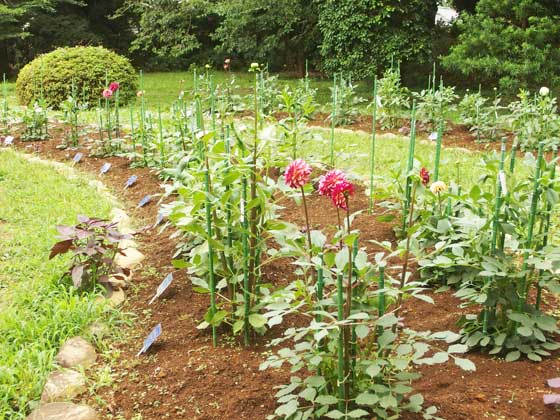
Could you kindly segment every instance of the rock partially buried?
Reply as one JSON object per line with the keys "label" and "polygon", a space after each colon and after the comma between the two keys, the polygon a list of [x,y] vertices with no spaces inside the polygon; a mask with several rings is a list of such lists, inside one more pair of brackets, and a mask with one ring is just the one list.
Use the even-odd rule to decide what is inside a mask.
{"label": "rock partially buried", "polygon": [[28,416],[26,420],[99,420],[97,413],[91,408],[87,406],[70,403],[64,403],[59,402],[55,403],[51,403],[44,405],[33,412]]}
{"label": "rock partially buried", "polygon": [[41,398],[41,401],[45,403],[70,400],[84,392],[86,389],[84,376],[79,372],[72,370],[55,371],[49,375],[45,384]]}
{"label": "rock partially buried", "polygon": [[68,340],[61,348],[56,357],[56,362],[61,366],[67,368],[73,368],[79,366],[87,368],[94,364],[97,356],[94,347],[82,337],[75,337]]}
{"label": "rock partially buried", "polygon": [[133,269],[141,263],[144,259],[144,255],[135,248],[128,248],[123,251],[124,255],[118,254],[115,259],[115,262],[119,267],[127,269]]}

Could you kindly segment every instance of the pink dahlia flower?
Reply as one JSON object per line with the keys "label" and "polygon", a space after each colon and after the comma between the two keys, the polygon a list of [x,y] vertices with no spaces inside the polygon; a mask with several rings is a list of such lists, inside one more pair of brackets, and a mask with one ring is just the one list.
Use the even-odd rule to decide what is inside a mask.
{"label": "pink dahlia flower", "polygon": [[109,86],[109,91],[110,89],[113,93],[115,92],[119,89],[120,85],[118,82],[111,82]]}
{"label": "pink dahlia flower", "polygon": [[289,164],[285,171],[284,175],[286,184],[292,188],[300,188],[309,182],[312,170],[311,166],[306,163],[303,159],[296,159]]}
{"label": "pink dahlia flower", "polygon": [[354,194],[354,185],[345,179],[343,179],[335,184],[331,193],[330,196],[335,206],[344,210],[348,210],[347,203],[347,199],[349,196]]}
{"label": "pink dahlia flower", "polygon": [[104,98],[108,98],[112,96],[113,95],[113,91],[109,89],[104,89],[102,94]]}
{"label": "pink dahlia flower", "polygon": [[346,175],[341,171],[336,169],[328,172],[320,178],[319,183],[319,193],[324,196],[328,196],[330,197],[335,186],[338,183],[346,180]]}

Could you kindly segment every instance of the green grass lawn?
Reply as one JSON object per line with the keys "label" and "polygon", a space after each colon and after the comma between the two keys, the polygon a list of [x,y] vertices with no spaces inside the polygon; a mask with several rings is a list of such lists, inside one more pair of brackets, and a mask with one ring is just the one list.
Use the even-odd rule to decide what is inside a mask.
{"label": "green grass lawn", "polygon": [[[341,130],[336,130],[334,143],[335,157],[335,167],[355,173],[365,180],[369,180],[370,166],[371,134],[359,131]],[[448,183],[453,181],[468,189],[477,183],[480,176],[483,172],[480,164],[483,153],[460,148],[444,147],[441,154],[440,167],[440,179]],[[405,167],[408,154],[409,142],[409,137],[389,135],[391,136],[377,136],[375,156],[375,172],[378,183],[390,178],[393,169]],[[311,131],[319,135],[317,140],[307,142],[302,148],[305,157],[311,160],[321,162],[330,162],[330,130],[325,128],[315,128]],[[415,159],[423,166],[433,173],[435,161],[435,143],[418,136],[415,151]],[[529,170],[519,158],[516,176],[526,176]]]}
{"label": "green grass lawn", "polygon": [[39,163],[31,163],[15,152],[0,149],[0,376],[0,419],[23,419],[40,396],[45,379],[53,365],[53,359],[62,343],[69,337],[82,333],[88,324],[109,314],[103,305],[94,303],[94,295],[81,295],[60,285],[59,280],[67,268],[69,260],[65,255],[48,261],[49,249],[56,240],[57,233],[55,227],[59,224],[75,224],[77,214],[102,217],[107,217],[114,204],[109,199],[99,195],[84,176],[69,179],[50,166]]}

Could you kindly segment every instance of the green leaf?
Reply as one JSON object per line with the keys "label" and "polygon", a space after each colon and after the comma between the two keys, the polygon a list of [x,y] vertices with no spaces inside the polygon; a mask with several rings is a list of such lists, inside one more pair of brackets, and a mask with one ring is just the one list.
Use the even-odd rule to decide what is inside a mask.
{"label": "green leaf", "polygon": [[308,401],[313,402],[315,398],[317,395],[317,391],[315,388],[309,387],[307,388],[306,388],[302,391],[299,394],[300,397]]}
{"label": "green leaf", "polygon": [[463,344],[455,344],[448,347],[448,353],[464,353],[468,351],[468,346]]}
{"label": "green leaf", "polygon": [[379,399],[377,395],[365,392],[360,394],[356,397],[356,404],[361,405],[374,405],[378,403]]}
{"label": "green leaf", "polygon": [[357,409],[353,410],[348,413],[347,414],[348,417],[353,418],[360,418],[369,414],[368,412],[362,409]]}
{"label": "green leaf", "polygon": [[521,354],[519,351],[514,351],[510,352],[506,355],[505,360],[507,362],[512,362],[517,360],[520,358]]}
{"label": "green leaf", "polygon": [[356,326],[355,330],[357,338],[364,339],[368,335],[370,330],[368,326],[363,324],[359,324],[361,325]]}
{"label": "green leaf", "polygon": [[532,329],[528,327],[522,326],[517,328],[517,332],[521,335],[525,337],[530,337],[533,333]]}
{"label": "green leaf", "polygon": [[455,358],[454,361],[457,366],[466,371],[476,371],[476,367],[474,363],[468,359],[460,358]]}
{"label": "green leaf", "polygon": [[315,402],[318,404],[329,405],[335,404],[339,401],[338,400],[336,397],[329,395],[320,395],[316,398]]}
{"label": "green leaf", "polygon": [[345,417],[344,413],[341,412],[337,410],[333,410],[329,412],[324,416],[334,419],[339,419]]}
{"label": "green leaf", "polygon": [[294,398],[287,403],[278,407],[275,412],[275,414],[279,416],[283,416],[284,418],[288,418],[296,412],[298,407],[298,403],[297,399]]}
{"label": "green leaf", "polygon": [[261,328],[266,325],[267,319],[263,315],[254,313],[249,315],[249,323],[255,328]]}

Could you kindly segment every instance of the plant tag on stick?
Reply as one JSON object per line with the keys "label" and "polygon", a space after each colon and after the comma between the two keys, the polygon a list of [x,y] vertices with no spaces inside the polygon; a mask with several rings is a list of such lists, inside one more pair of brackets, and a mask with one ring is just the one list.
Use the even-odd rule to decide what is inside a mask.
{"label": "plant tag on stick", "polygon": [[436,132],[432,132],[429,136],[429,140],[434,141],[436,141],[438,136],[438,133]]}
{"label": "plant tag on stick", "polygon": [[544,404],[549,405],[555,405],[560,404],[560,394],[544,394],[543,397]]}
{"label": "plant tag on stick", "polygon": [[553,379],[548,379],[547,382],[548,386],[552,388],[560,388],[560,378],[551,378]]}
{"label": "plant tag on stick", "polygon": [[124,187],[125,189],[130,187],[135,184],[137,180],[137,176],[136,175],[132,175],[127,181]]}
{"label": "plant tag on stick", "polygon": [[151,201],[151,196],[149,195],[147,195],[141,199],[137,207],[143,207]]}
{"label": "plant tag on stick", "polygon": [[241,223],[244,223],[245,221],[245,202],[242,198],[240,201],[240,213]]}
{"label": "plant tag on stick", "polygon": [[74,164],[75,163],[79,163],[81,160],[83,156],[83,154],[81,153],[76,153],[76,154],[73,159]]}
{"label": "plant tag on stick", "polygon": [[157,339],[161,334],[162,330],[161,324],[158,324],[149,334],[144,341],[142,349],[137,353],[137,357],[146,352]]}
{"label": "plant tag on stick", "polygon": [[110,169],[112,164],[107,162],[103,164],[100,170],[100,174],[102,175],[107,173]]}
{"label": "plant tag on stick", "polygon": [[14,137],[12,136],[6,136],[4,140],[4,145],[9,146],[7,145],[12,145],[13,143]]}
{"label": "plant tag on stick", "polygon": [[169,273],[158,287],[156,291],[156,293],[150,301],[149,304],[150,305],[159,297],[162,295],[172,282],[173,280],[173,273]]}
{"label": "plant tag on stick", "polygon": [[507,194],[508,190],[507,188],[506,175],[504,171],[500,171],[499,174],[499,178],[502,191],[505,194]]}

